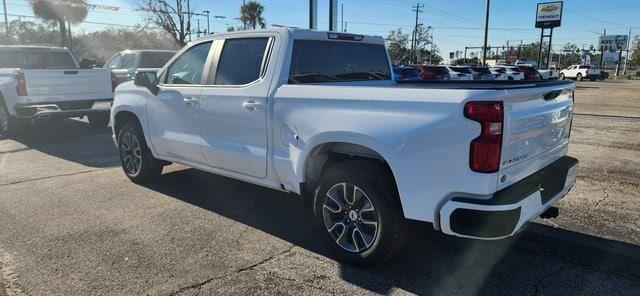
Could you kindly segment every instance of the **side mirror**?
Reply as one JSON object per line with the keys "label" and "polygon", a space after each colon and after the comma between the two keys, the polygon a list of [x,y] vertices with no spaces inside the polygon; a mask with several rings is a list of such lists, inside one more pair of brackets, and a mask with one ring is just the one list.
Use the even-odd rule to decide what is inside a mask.
{"label": "side mirror", "polygon": [[157,85],[158,83],[157,73],[154,71],[137,71],[134,76],[134,85],[139,86],[149,89],[149,91],[155,95],[158,95],[159,89]]}

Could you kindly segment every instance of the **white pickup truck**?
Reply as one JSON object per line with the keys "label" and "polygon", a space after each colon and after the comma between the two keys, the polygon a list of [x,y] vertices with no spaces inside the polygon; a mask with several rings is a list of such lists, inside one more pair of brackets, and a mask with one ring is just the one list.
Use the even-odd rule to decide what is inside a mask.
{"label": "white pickup truck", "polygon": [[593,69],[589,66],[576,65],[572,65],[560,71],[559,78],[560,80],[569,79],[574,79],[578,81],[582,81],[584,79],[588,79],[592,81],[595,81],[601,78],[601,73],[600,69]]}
{"label": "white pickup truck", "polygon": [[565,195],[574,185],[578,160],[567,156],[573,109],[573,82],[464,81],[442,82],[417,81],[394,82],[383,38],[339,33],[280,28],[267,30],[237,32],[208,36],[188,44],[161,71],[138,72],[133,82],[122,83],[116,90],[112,114],[114,135],[124,172],[134,182],[145,182],[160,177],[164,165],[175,163],[298,195],[312,212],[319,233],[342,262],[361,266],[371,266],[391,259],[411,237],[403,236],[407,220],[426,222],[446,234],[469,238],[493,240],[514,235],[529,221],[540,216],[554,216],[552,205]]}
{"label": "white pickup truck", "polygon": [[35,119],[56,117],[61,118],[81,117],[87,116],[92,126],[99,127],[104,127],[108,124],[111,104],[113,99],[114,81],[109,70],[99,69],[79,69],[78,63],[68,49],[64,48],[36,46],[18,46],[0,45],[0,136],[14,134],[31,121]]}

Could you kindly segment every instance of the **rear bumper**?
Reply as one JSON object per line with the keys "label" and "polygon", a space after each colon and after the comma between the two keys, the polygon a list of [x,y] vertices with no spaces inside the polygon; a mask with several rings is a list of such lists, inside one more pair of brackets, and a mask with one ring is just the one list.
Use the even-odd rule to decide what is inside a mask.
{"label": "rear bumper", "polygon": [[67,118],[78,117],[97,114],[109,114],[113,99],[104,99],[106,100],[67,102],[43,103],[24,105],[19,105],[14,107],[15,112],[17,117],[22,118],[36,119],[47,118]]}
{"label": "rear bumper", "polygon": [[441,230],[446,234],[462,237],[488,240],[505,238],[514,234],[523,227],[525,223],[536,218],[569,192],[575,183],[578,164],[578,160],[571,157],[565,156],[539,171],[495,193],[491,199],[454,198],[445,203],[440,210],[440,220]]}

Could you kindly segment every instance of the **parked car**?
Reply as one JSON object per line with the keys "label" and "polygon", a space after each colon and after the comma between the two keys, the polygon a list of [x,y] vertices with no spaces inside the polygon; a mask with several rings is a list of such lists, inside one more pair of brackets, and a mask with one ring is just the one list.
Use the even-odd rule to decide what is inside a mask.
{"label": "parked car", "polygon": [[535,67],[531,66],[519,65],[520,66],[516,66],[524,73],[524,80],[543,80],[541,75]]}
{"label": "parked car", "polygon": [[420,76],[422,80],[449,80],[450,78],[449,70],[446,67],[442,66],[427,65],[421,64],[423,65],[414,65],[413,67],[417,68],[419,72]]}
{"label": "parked car", "polygon": [[491,72],[494,78],[494,80],[509,80],[509,77],[505,68],[499,67],[490,67],[489,69]]}
{"label": "parked car", "polygon": [[[159,71],[138,71],[134,80],[117,87],[113,110],[113,135],[124,172],[133,182],[146,182],[160,177],[164,164],[176,163],[300,196],[312,216],[318,233],[340,260],[357,266],[369,266],[390,261],[410,238],[405,235],[405,219],[432,223],[434,228],[446,234],[469,238],[490,240],[512,236],[533,218],[553,215],[549,209],[570,190],[575,182],[578,160],[567,156],[573,108],[574,83],[569,81],[483,84],[422,81],[394,81],[383,37],[367,36],[286,28],[211,35],[191,42]],[[205,67],[215,60],[217,67]]]}
{"label": "parked car", "polygon": [[450,80],[473,80],[473,71],[466,67],[449,66],[445,66],[449,71]]}
{"label": "parked car", "polygon": [[104,66],[105,69],[110,69],[116,78],[116,84],[120,84],[124,82],[132,80],[135,73],[138,69],[154,69],[159,70],[163,66],[175,55],[176,51],[164,50],[127,50],[116,53],[112,56]]}
{"label": "parked car", "polygon": [[501,68],[505,70],[505,74],[507,75],[507,80],[522,80],[526,79],[524,74],[519,67],[513,66],[498,66],[495,68]]}
{"label": "parked car", "polygon": [[538,71],[542,80],[549,80],[558,79],[559,77],[559,72],[561,71],[554,69],[543,69]]}
{"label": "parked car", "polygon": [[469,68],[473,71],[474,79],[477,80],[495,80],[494,75],[491,70],[487,67],[471,67]]}
{"label": "parked car", "polygon": [[55,47],[12,45],[0,45],[0,135],[5,136],[17,133],[34,119],[47,118],[66,118],[87,116],[92,126],[99,127],[107,126],[113,94],[114,81],[110,71],[101,69],[80,69],[78,63],[68,49]]}
{"label": "parked car", "polygon": [[601,77],[601,73],[600,69],[594,69],[589,66],[577,65],[572,65],[560,71],[559,79],[563,80],[568,78],[573,79],[580,81],[584,79],[588,79],[592,81],[595,81]]}
{"label": "parked car", "polygon": [[394,67],[393,69],[394,79],[397,80],[421,80],[420,74],[419,74],[417,69],[412,67]]}
{"label": "parked car", "polygon": [[[599,80],[601,80],[601,81],[605,79],[609,78],[609,73],[606,71],[602,71],[601,69]],[[639,77],[640,77],[640,72],[636,72],[636,76]]]}
{"label": "parked car", "polygon": [[538,64],[537,61],[531,60],[517,60],[514,64],[514,66],[529,66],[534,68],[538,68]]}

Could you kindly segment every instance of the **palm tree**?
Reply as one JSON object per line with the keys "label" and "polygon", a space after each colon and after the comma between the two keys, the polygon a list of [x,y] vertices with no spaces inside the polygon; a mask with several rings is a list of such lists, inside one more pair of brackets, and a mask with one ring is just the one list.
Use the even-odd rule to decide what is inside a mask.
{"label": "palm tree", "polygon": [[86,19],[88,12],[87,6],[85,0],[31,0],[31,3],[34,14],[46,20],[56,21],[59,25],[61,46],[67,46],[67,35],[66,22],[73,23],[80,23]]}
{"label": "palm tree", "polygon": [[254,29],[256,29],[258,25],[262,28],[266,28],[265,20],[262,16],[264,9],[263,5],[256,1],[250,1],[245,4],[241,6],[240,13],[240,19],[245,25],[248,24]]}

